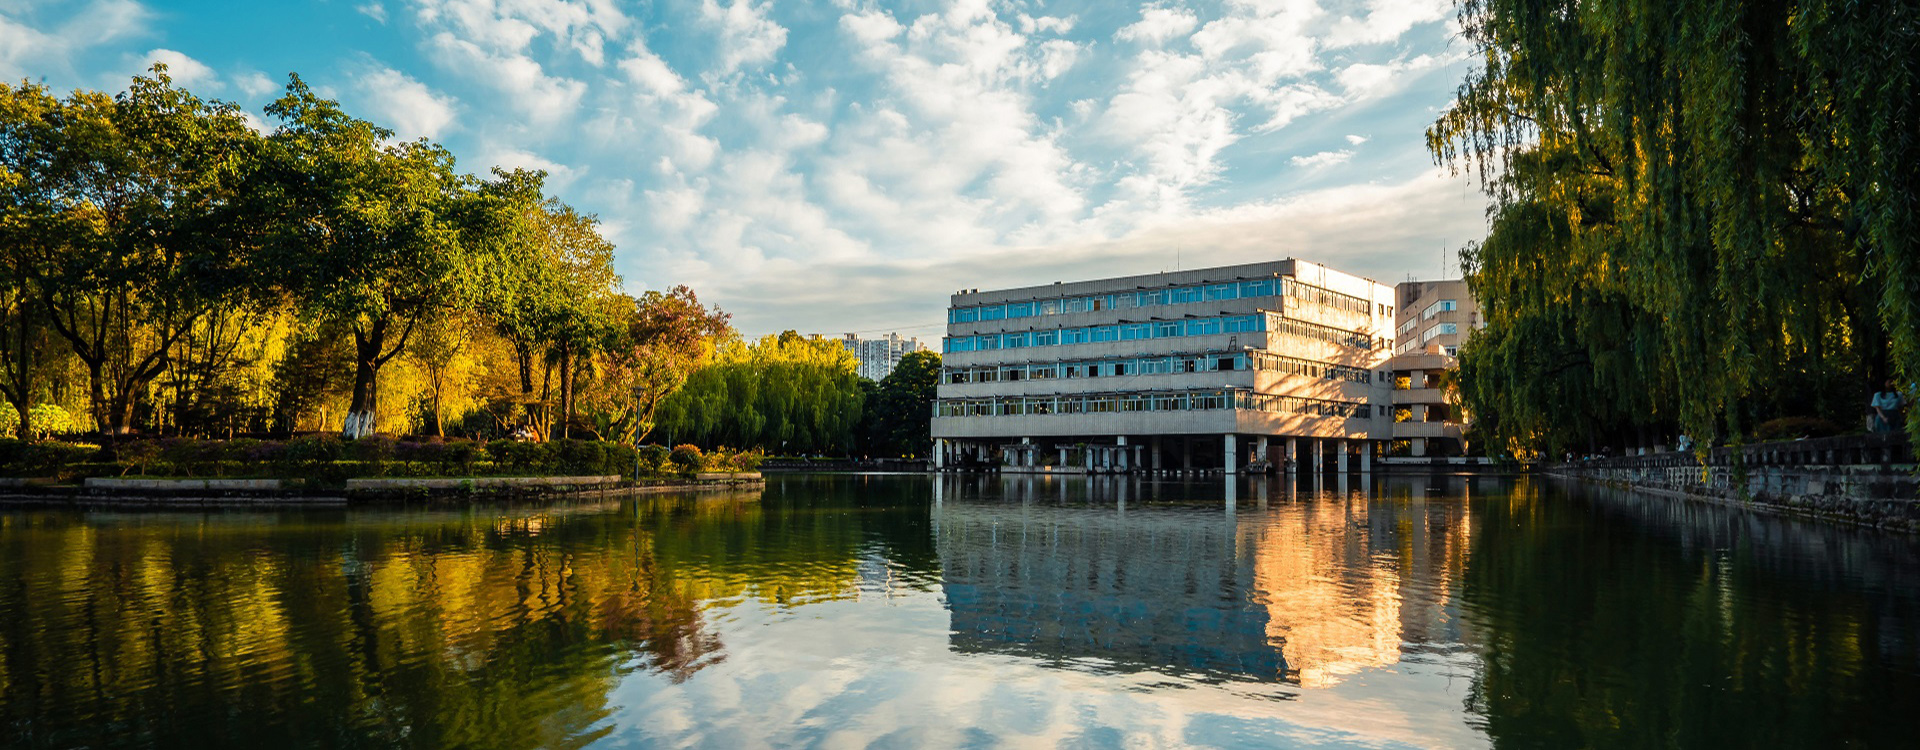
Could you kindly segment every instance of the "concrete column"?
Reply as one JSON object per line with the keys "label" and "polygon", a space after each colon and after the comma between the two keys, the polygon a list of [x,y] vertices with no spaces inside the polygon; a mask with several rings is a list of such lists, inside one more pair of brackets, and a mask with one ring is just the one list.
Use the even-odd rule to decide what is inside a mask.
{"label": "concrete column", "polygon": [[1150,452],[1151,468],[1156,473],[1162,470],[1162,458],[1161,454],[1162,444],[1162,439],[1158,436],[1153,436],[1151,440]]}
{"label": "concrete column", "polygon": [[1224,472],[1228,475],[1234,475],[1237,470],[1237,438],[1235,434],[1227,433],[1224,437]]}
{"label": "concrete column", "polygon": [[933,457],[936,470],[944,469],[945,465],[946,439],[935,439],[933,449]]}
{"label": "concrete column", "polygon": [[1268,436],[1263,435],[1256,438],[1256,460],[1264,461],[1268,460],[1269,450],[1269,440]]}
{"label": "concrete column", "polygon": [[1036,450],[1032,443],[1032,439],[1030,438],[1022,438],[1021,455],[1022,465],[1028,468],[1032,468],[1036,462]]}
{"label": "concrete column", "polygon": [[1299,438],[1290,438],[1283,438],[1285,449],[1285,458],[1288,464],[1290,471],[1298,471],[1298,459]]}
{"label": "concrete column", "polygon": [[1362,450],[1360,471],[1364,474],[1370,474],[1373,466],[1374,440],[1363,441]]}
{"label": "concrete column", "polygon": [[1312,471],[1316,476],[1324,473],[1324,457],[1323,440],[1316,438],[1310,441]]}
{"label": "concrete column", "polygon": [[1067,448],[1063,447],[1058,448],[1059,455],[1058,466],[1064,469],[1068,467],[1068,453]]}
{"label": "concrete column", "polygon": [[1410,446],[1410,455],[1414,457],[1424,457],[1426,453],[1427,442],[1425,438],[1412,438],[1409,440]]}
{"label": "concrete column", "polygon": [[1193,468],[1192,455],[1192,438],[1188,436],[1181,437],[1182,445],[1182,462],[1181,466],[1182,470],[1190,470]]}
{"label": "concrete column", "polygon": [[1132,451],[1128,447],[1128,437],[1124,436],[1117,436],[1116,440],[1119,447],[1116,451],[1116,468],[1124,472],[1132,467],[1131,460],[1131,455]]}
{"label": "concrete column", "polygon": [[1343,439],[1335,441],[1336,457],[1336,462],[1337,470],[1344,476],[1349,470],[1349,453],[1350,453],[1348,441]]}

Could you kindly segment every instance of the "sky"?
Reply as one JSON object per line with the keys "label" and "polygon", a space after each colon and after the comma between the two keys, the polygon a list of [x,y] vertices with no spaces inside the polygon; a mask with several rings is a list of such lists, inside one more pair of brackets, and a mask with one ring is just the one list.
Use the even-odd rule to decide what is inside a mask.
{"label": "sky", "polygon": [[404,138],[428,137],[449,147],[463,171],[482,175],[495,166],[545,169],[550,194],[601,219],[629,293],[684,284],[729,312],[744,335],[780,332],[940,337],[950,293],[1298,257],[1391,283],[1458,275],[1452,252],[1485,233],[1485,200],[1469,178],[1436,166],[1424,147],[1424,130],[1447,104],[1472,61],[1449,0],[1002,1],[538,0],[0,0],[0,79],[40,81],[56,89],[119,90],[156,60],[194,93],[239,103],[272,128],[262,109],[296,72],[320,93]]}

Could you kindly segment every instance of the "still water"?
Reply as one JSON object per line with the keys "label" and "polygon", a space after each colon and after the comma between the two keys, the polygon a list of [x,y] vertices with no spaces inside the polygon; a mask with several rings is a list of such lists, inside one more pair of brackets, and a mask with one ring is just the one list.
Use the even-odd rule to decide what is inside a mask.
{"label": "still water", "polygon": [[1523,479],[1412,478],[1319,487],[1285,481],[1194,484],[985,477],[776,476],[764,493],[590,500],[554,505],[262,513],[0,512],[0,746],[41,748],[1102,747],[1711,747],[1914,746],[1920,681],[1920,540]]}

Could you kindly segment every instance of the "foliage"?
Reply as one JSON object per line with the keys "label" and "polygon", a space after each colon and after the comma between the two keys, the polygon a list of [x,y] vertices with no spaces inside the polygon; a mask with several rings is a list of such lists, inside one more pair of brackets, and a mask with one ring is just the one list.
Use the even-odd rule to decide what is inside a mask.
{"label": "foliage", "polygon": [[1762,441],[1788,440],[1827,437],[1840,434],[1846,430],[1842,426],[1828,420],[1811,417],[1787,417],[1764,422],[1755,428],[1755,438]]}
{"label": "foliage", "polygon": [[846,452],[853,448],[864,400],[854,358],[838,341],[806,338],[790,331],[749,344],[732,340],[722,345],[711,363],[691,373],[684,387],[661,402],[658,430],[673,439],[687,439],[706,445],[733,445],[790,452]]}
{"label": "foliage", "polygon": [[922,454],[931,447],[931,409],[936,396],[941,366],[941,356],[932,352],[914,352],[904,355],[892,371],[870,391],[861,430],[867,454],[908,457]]}
{"label": "foliage", "polygon": [[1625,5],[1571,0],[1463,0],[1461,24],[1481,62],[1462,84],[1456,103],[1428,131],[1429,148],[1441,162],[1476,169],[1493,201],[1490,234],[1461,257],[1488,324],[1462,348],[1462,398],[1479,426],[1510,451],[1588,449],[1595,443],[1656,442],[1663,432],[1739,438],[1762,420],[1798,416],[1852,422],[1873,384],[1896,375],[1905,383],[1920,376],[1920,256],[1914,252],[1920,155],[1913,109],[1920,77],[1920,9],[1911,2],[1865,5],[1816,0],[1775,5],[1726,0],[1702,3]]}
{"label": "foliage", "polygon": [[98,445],[52,441],[25,441],[9,438],[0,438],[0,476],[21,477],[40,477],[54,475],[71,466],[95,460],[100,452]]}
{"label": "foliage", "polygon": [[[613,250],[597,220],[547,194],[542,172],[493,170],[486,180],[460,173],[447,150],[427,140],[394,141],[391,132],[318,95],[296,76],[268,108],[272,129],[257,133],[237,105],[195,97],[156,67],[117,96],[82,89],[62,99],[36,84],[0,85],[0,390],[14,435],[25,437],[90,429],[117,435],[225,436],[335,429],[350,437],[411,433],[486,439],[523,432],[612,438],[634,445],[651,430],[654,410],[732,334],[725,312],[701,304],[686,286],[629,297],[612,269]],[[35,404],[59,405],[76,419],[43,426],[33,424]]]}
{"label": "foliage", "polygon": [[674,447],[668,457],[670,463],[683,472],[692,471],[702,468],[704,464],[704,458],[701,450],[696,445],[684,444]]}

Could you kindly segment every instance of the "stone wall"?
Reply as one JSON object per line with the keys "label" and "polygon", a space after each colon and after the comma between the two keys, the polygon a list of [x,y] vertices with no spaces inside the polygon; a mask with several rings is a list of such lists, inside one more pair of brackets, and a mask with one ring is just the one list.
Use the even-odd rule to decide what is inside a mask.
{"label": "stone wall", "polygon": [[1664,496],[1689,498],[1920,533],[1920,478],[1911,447],[1902,436],[1847,436],[1835,438],[1757,444],[1732,448],[1716,448],[1702,454],[1672,453],[1582,461],[1545,467],[1544,473]]}

